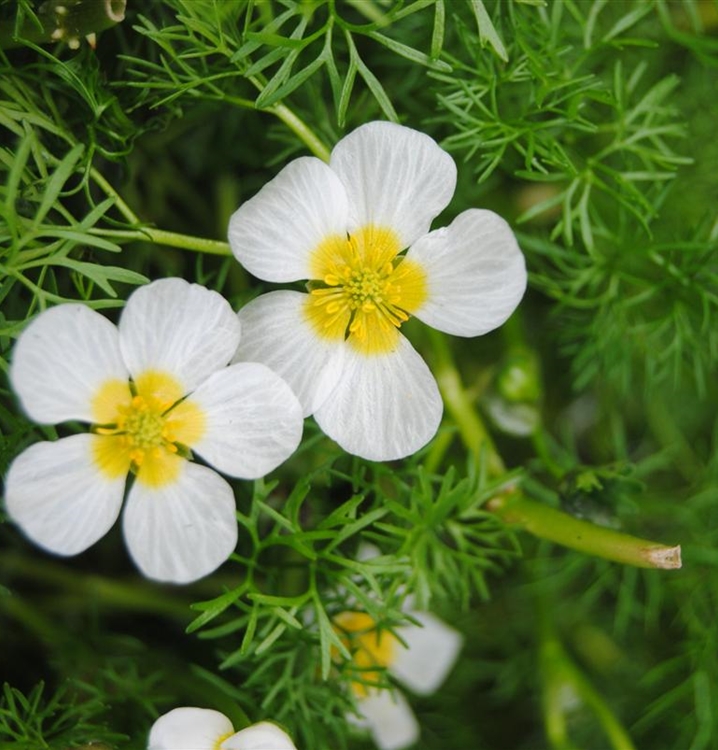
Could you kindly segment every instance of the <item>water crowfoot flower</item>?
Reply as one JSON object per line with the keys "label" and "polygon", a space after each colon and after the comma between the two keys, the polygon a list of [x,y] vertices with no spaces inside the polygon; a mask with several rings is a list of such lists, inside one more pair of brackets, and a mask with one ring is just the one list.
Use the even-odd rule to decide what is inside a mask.
{"label": "water crowfoot flower", "polygon": [[151,729],[148,742],[148,750],[297,750],[289,736],[275,724],[268,722],[260,722],[235,733],[234,728],[228,718],[218,711],[192,707],[184,707],[174,709],[156,720]]}
{"label": "water crowfoot flower", "polygon": [[522,297],[527,282],[524,260],[510,227],[497,214],[474,208],[463,212],[447,227],[429,232],[432,220],[447,206],[456,186],[456,168],[452,158],[429,137],[409,128],[386,122],[371,122],[357,129],[337,143],[328,165],[313,157],[297,158],[232,215],[229,227],[229,242],[236,257],[253,275],[271,282],[293,282],[309,278],[308,294],[285,290],[262,295],[239,311],[244,333],[235,360],[263,362],[283,376],[298,396],[306,416],[312,413],[323,431],[349,452],[371,460],[388,460],[410,455],[428,442],[437,430],[443,408],[437,385],[425,362],[398,329],[411,315],[448,334],[474,337],[495,329],[509,317]]}
{"label": "water crowfoot flower", "polygon": [[16,343],[10,373],[11,383],[29,417],[45,425],[75,419],[92,425],[91,432],[34,444],[14,459],[6,478],[6,511],[32,541],[59,555],[77,555],[100,539],[118,519],[128,474],[134,475],[123,514],[123,532],[130,554],[145,576],[183,584],[209,574],[228,558],[237,544],[237,527],[234,494],[228,483],[212,469],[189,460],[193,451],[227,476],[255,479],[274,469],[296,449],[302,434],[302,408],[286,383],[263,364],[244,363],[227,366],[240,340],[240,323],[228,303],[217,293],[179,279],[163,279],[136,290],[129,299],[117,326],[86,306],[68,303],[44,311],[26,328]]}
{"label": "water crowfoot flower", "polygon": [[414,744],[418,740],[420,732],[418,723],[405,697],[398,691],[381,687],[381,670],[386,669],[390,675],[417,695],[433,694],[442,684],[456,660],[462,644],[462,635],[430,613],[413,611],[407,612],[416,623],[398,627],[392,632],[378,628],[374,620],[366,613],[349,611],[338,615],[333,620],[336,630],[340,633],[352,656],[350,668],[355,676],[351,683],[359,717],[349,717],[357,726],[368,729],[379,750],[400,750]]}

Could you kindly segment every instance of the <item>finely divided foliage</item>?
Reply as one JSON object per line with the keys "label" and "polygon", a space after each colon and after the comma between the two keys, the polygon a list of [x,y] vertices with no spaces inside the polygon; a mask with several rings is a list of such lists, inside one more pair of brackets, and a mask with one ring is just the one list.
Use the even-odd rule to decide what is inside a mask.
{"label": "finely divided foliage", "polygon": [[[717,14],[713,0],[158,0],[109,4],[126,17],[92,36],[81,12],[73,38],[43,27],[91,7],[102,15],[106,0],[0,0],[0,270],[1,466],[5,482],[0,512],[1,746],[48,750],[146,750],[154,722],[180,706],[214,710],[208,746],[367,749],[414,741],[415,750],[443,747],[718,749],[717,516],[718,251]],[[170,276],[224,295],[256,356],[282,331],[292,334],[281,353],[306,418],[302,442],[292,456],[253,473],[225,471],[226,441],[210,456],[195,430],[169,441],[166,410],[138,391],[108,418],[52,412],[49,395],[78,357],[68,326],[48,338],[12,395],[10,378],[22,370],[22,333],[67,307],[121,326],[127,300]],[[102,540],[72,559],[54,557],[29,543],[39,516],[19,517],[13,494],[19,465],[40,506],[54,494],[30,458],[47,448],[140,431],[145,442],[156,427],[205,480],[217,458],[231,539],[182,550],[189,567],[208,555],[219,569],[188,587],[148,582],[128,560],[119,526],[108,531],[124,497],[120,488]],[[378,372],[398,332],[424,362],[436,400],[426,438],[390,456],[371,434],[360,451],[338,447],[322,407],[339,377],[353,371],[344,360],[305,356],[307,339],[335,339]],[[421,232],[404,243],[402,222],[377,234],[352,223],[351,169],[336,156],[373,121],[426,138],[456,167],[456,189],[446,192],[439,165],[419,180],[410,208],[444,193]],[[464,260],[482,246],[480,227],[467,224],[479,207],[508,223],[526,260],[529,292],[503,328],[476,339],[434,322],[458,320],[432,299],[426,279],[442,280],[445,232],[466,231],[457,251]],[[587,554],[584,546],[518,509],[540,508],[604,533],[620,531],[683,546],[683,571],[645,570]],[[440,689],[428,697],[393,667],[399,639],[428,613],[462,635]],[[64,541],[76,542],[103,505],[66,454],[49,473],[73,478],[56,517],[46,514],[44,545],[52,550],[64,518]],[[226,229],[235,210],[249,216],[267,184],[292,197],[280,222],[264,207],[229,245]],[[230,422],[225,388],[211,388],[201,408]],[[396,164],[385,174],[369,191],[399,201]],[[135,449],[123,469],[139,492],[143,447]],[[296,325],[297,298],[316,301],[305,330]],[[183,713],[182,736],[203,732],[200,714]],[[366,334],[374,306],[384,306],[382,335]],[[428,653],[409,636],[410,672]],[[161,723],[156,747],[175,741],[175,725]],[[172,325],[145,330],[148,341],[172,335]],[[382,688],[376,705],[361,706],[367,688]],[[149,387],[127,361],[133,389]],[[462,272],[467,299],[479,288]],[[403,717],[397,725],[384,719],[398,705]],[[83,523],[66,508],[84,502]],[[144,535],[140,547],[154,551],[157,537]],[[306,238],[306,256],[289,252]],[[349,435],[355,412],[340,419]]]}

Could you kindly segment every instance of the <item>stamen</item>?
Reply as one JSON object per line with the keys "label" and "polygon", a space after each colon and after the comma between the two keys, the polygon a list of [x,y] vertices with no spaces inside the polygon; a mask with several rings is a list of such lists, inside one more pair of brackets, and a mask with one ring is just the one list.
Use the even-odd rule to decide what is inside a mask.
{"label": "stamen", "polygon": [[347,237],[331,236],[312,255],[312,267],[326,286],[315,287],[313,281],[310,291],[312,301],[306,310],[310,321],[321,335],[346,339],[363,353],[372,354],[386,352],[396,344],[397,330],[426,299],[425,275],[421,267],[399,255],[401,248],[397,236],[390,230],[369,225]]}
{"label": "stamen", "polygon": [[[206,424],[203,412],[189,399],[183,399],[182,385],[169,375],[155,371],[145,371],[129,388],[125,381],[123,393],[111,380],[98,391],[95,401],[103,407],[97,414],[107,415],[107,421],[92,428],[98,439],[93,449],[96,465],[108,476],[120,476],[129,470],[137,475],[137,480],[155,487],[173,481],[179,473],[178,453],[201,438]],[[114,402],[114,417],[108,406],[112,398]]]}

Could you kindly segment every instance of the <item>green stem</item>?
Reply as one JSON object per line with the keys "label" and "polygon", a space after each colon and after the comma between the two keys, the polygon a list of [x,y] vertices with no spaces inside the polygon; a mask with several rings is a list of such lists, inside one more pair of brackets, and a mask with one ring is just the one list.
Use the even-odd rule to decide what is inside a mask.
{"label": "green stem", "polygon": [[[145,241],[211,255],[232,256],[230,245],[226,242],[191,236],[150,227],[144,227],[133,230],[111,230],[94,227],[88,230],[90,234],[130,241]],[[328,163],[330,154],[329,150],[307,125],[286,106],[279,104],[265,110],[276,115],[291,128],[316,156]],[[90,172],[92,178],[97,185],[107,196],[112,198],[116,207],[128,223],[138,225],[141,221],[110,183],[105,179],[97,169],[92,168]],[[231,99],[232,103],[248,106],[254,106],[249,100]],[[261,90],[261,83],[252,77],[252,82]]]}
{"label": "green stem", "polygon": [[[330,156],[330,151],[327,146],[323,143],[309,126],[290,109],[285,104],[276,104],[258,111],[265,111],[275,115],[291,130],[300,138],[314,155],[328,163]],[[264,88],[262,83],[256,76],[251,76],[247,79],[261,92]]]}
{"label": "green stem", "polygon": [[535,536],[587,554],[607,559],[612,561],[644,568],[676,569],[681,567],[681,546],[668,546],[649,541],[584,521],[525,497],[517,489],[506,494],[495,497],[485,506],[508,523],[518,525]]}
{"label": "green stem", "polygon": [[635,750],[635,745],[602,696],[573,662],[559,641],[553,634],[544,632],[540,648],[540,662],[543,687],[543,698],[544,720],[549,741],[556,750],[567,750],[573,747],[568,736],[566,698],[567,689],[578,697],[586,706],[592,710],[603,730],[613,750]]}
{"label": "green stem", "polygon": [[[113,230],[94,227],[89,229],[88,233],[98,236],[108,237],[130,241],[145,241],[212,255],[231,256],[231,249],[228,243],[221,241],[192,236],[149,227],[144,227],[133,230]],[[107,196],[112,198],[117,209],[130,224],[141,224],[141,220],[125,202],[114,188],[96,169],[92,168],[90,173],[93,180]]]}
{"label": "green stem", "polygon": [[141,224],[139,217],[135,214],[125,202],[114,188],[102,175],[95,167],[90,168],[90,175],[95,182],[106,195],[114,200],[116,207],[129,224]]}
{"label": "green stem", "polygon": [[444,335],[430,328],[430,333],[434,358],[434,372],[445,404],[458,429],[466,448],[477,462],[485,460],[489,474],[498,475],[505,473],[505,467],[483,422],[461,381],[459,374],[455,366],[450,348]]}
{"label": "green stem", "polygon": [[148,227],[135,230],[110,230],[98,228],[89,229],[88,233],[99,236],[116,238],[131,241],[145,241],[160,245],[165,245],[207,254],[223,256],[231,256],[232,252],[228,243],[221,241],[192,236]]}
{"label": "green stem", "polygon": [[327,147],[306,124],[293,112],[289,108],[282,104],[278,104],[268,110],[281,119],[307,146],[316,156],[326,162],[329,162],[330,156],[330,151]]}
{"label": "green stem", "polygon": [[[227,96],[223,94],[221,101],[256,111],[265,112],[275,115],[291,130],[299,137],[314,155],[326,162],[329,162],[330,150],[303,120],[284,104],[277,104],[262,108],[258,108],[252,100],[239,97]],[[248,78],[260,92],[264,88],[260,80],[255,77]]]}

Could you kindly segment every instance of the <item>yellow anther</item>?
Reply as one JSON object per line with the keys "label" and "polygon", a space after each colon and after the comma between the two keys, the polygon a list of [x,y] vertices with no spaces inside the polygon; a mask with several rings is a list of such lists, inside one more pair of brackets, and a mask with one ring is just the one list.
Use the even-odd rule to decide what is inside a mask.
{"label": "yellow anther", "polygon": [[334,339],[345,339],[365,354],[385,353],[396,345],[397,329],[425,302],[427,292],[425,273],[419,265],[400,256],[401,247],[397,237],[392,230],[368,225],[346,238],[335,235],[326,240],[312,253],[311,264],[313,278],[322,279],[326,287],[311,288],[311,299],[305,309],[309,320],[320,335]]}
{"label": "yellow anther", "polygon": [[130,470],[137,474],[137,480],[152,486],[160,486],[174,480],[180,471],[178,459],[178,443],[189,446],[201,438],[205,430],[206,422],[203,412],[189,399],[182,400],[182,387],[178,381],[165,373],[154,371],[146,371],[136,379],[133,396],[126,383],[122,390],[115,381],[109,381],[100,389],[93,402],[97,407],[97,412],[103,419],[103,425],[94,429],[97,439],[93,447],[95,462],[99,469],[109,476],[116,477]]}

